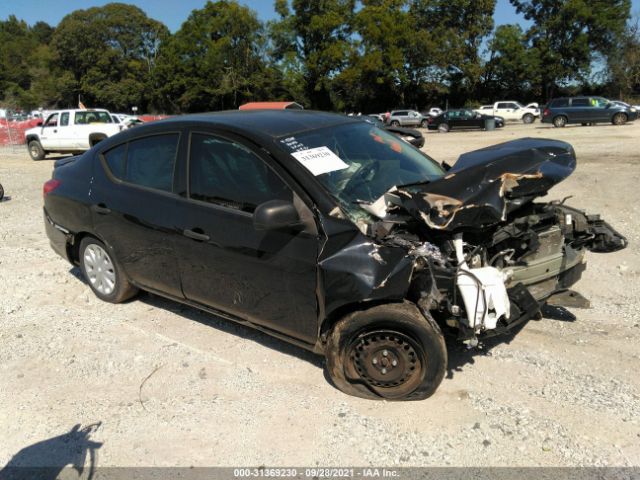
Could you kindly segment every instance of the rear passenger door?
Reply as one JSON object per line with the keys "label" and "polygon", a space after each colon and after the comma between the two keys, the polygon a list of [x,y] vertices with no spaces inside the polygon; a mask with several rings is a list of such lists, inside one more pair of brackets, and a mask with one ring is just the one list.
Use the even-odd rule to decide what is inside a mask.
{"label": "rear passenger door", "polygon": [[[188,300],[226,312],[240,318],[312,344],[317,336],[317,306],[316,297],[317,277],[318,233],[313,214],[294,190],[291,179],[265,154],[250,147],[237,138],[206,131],[194,131],[190,134],[187,181],[188,188],[180,204],[177,223],[183,234],[177,241],[176,250],[179,260],[184,295]],[[255,230],[252,215],[257,205],[270,200],[284,200],[293,202],[305,224],[304,230]]]}
{"label": "rear passenger door", "polygon": [[90,192],[91,206],[95,232],[112,251],[118,262],[130,279],[144,288],[180,298],[182,294],[178,269],[173,247],[177,214],[177,197],[174,193],[174,173],[181,134],[178,130],[138,137],[99,153],[94,169],[95,178]]}
{"label": "rear passenger door", "polygon": [[566,110],[569,114],[569,121],[571,122],[588,123],[596,121],[594,117],[595,109],[591,105],[589,98],[573,98],[571,101],[571,107]]}

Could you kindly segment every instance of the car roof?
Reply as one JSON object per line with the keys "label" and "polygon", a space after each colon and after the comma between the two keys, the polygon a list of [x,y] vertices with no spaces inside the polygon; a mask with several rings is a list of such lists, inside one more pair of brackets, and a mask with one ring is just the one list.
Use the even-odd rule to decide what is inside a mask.
{"label": "car roof", "polygon": [[349,123],[356,123],[362,121],[354,117],[349,117],[338,114],[308,110],[303,110],[281,109],[283,110],[239,110],[215,112],[175,116],[147,123],[135,129],[139,133],[152,131],[159,127],[163,127],[191,125],[207,125],[221,129],[235,131],[249,137],[270,137],[275,138],[298,134],[302,132]]}

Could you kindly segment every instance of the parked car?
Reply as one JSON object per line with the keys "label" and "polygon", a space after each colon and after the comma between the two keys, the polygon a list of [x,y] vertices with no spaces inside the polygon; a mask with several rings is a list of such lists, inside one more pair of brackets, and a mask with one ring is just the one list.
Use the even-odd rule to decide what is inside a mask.
{"label": "parked car", "polygon": [[99,142],[121,131],[123,126],[115,123],[107,110],[96,109],[56,110],[50,113],[42,125],[26,130],[25,135],[26,144],[30,155],[33,160],[40,160],[50,153],[77,153],[85,151]]}
{"label": "parked car", "polygon": [[474,110],[480,114],[499,116],[508,121],[521,121],[526,124],[533,123],[540,115],[540,111],[537,104],[531,104],[524,106],[518,102],[514,101],[500,101],[490,105],[481,106],[479,109]]}
{"label": "parked car", "polygon": [[126,114],[122,114],[112,113],[111,116],[113,121],[118,124],[125,128],[130,128],[137,125],[144,123],[143,121],[138,118],[138,117]]}
{"label": "parked car", "polygon": [[580,97],[564,97],[554,99],[548,103],[544,109],[542,119],[542,123],[551,123],[556,127],[563,127],[569,124],[580,124],[584,125],[600,123],[612,123],[615,125],[623,125],[629,121],[633,121],[637,119],[639,111],[635,108],[616,104],[602,97],[594,97],[582,96]]}
{"label": "parked car", "polygon": [[443,113],[443,110],[437,107],[433,107],[428,110],[420,113],[424,116],[422,117],[427,117],[432,116],[430,117],[435,117]]}
{"label": "parked car", "polygon": [[375,118],[371,114],[365,120],[372,123],[378,127],[387,131],[395,135],[405,141],[418,148],[422,148],[425,143],[425,139],[421,132],[417,130],[402,127],[398,127],[387,125],[383,122]]}
{"label": "parked car", "polygon": [[84,154],[55,162],[52,178],[43,185],[45,230],[55,251],[80,268],[90,288],[102,300],[118,304],[143,289],[255,328],[327,357],[327,372],[336,387],[349,394],[375,399],[416,400],[432,395],[444,376],[448,359],[442,330],[449,329],[470,345],[480,337],[507,332],[538,314],[544,301],[576,283],[585,267],[585,251],[610,252],[625,248],[627,240],[601,219],[558,202],[533,202],[575,170],[575,150],[565,142],[541,139],[516,140],[462,155],[452,168],[446,168],[393,135],[361,119],[320,112],[284,111],[239,111],[176,117],[146,124],[104,140]]}
{"label": "parked car", "polygon": [[419,126],[423,128],[427,126],[427,119],[430,117],[425,117],[415,110],[395,110],[390,112],[390,115],[387,121],[389,125],[397,127],[412,127]]}
{"label": "parked car", "polygon": [[437,117],[428,119],[427,128],[430,130],[438,130],[446,133],[453,129],[483,129],[487,127],[487,122],[493,119],[496,128],[500,128],[504,127],[504,120],[502,117],[482,114],[470,109],[454,109],[445,112]]}

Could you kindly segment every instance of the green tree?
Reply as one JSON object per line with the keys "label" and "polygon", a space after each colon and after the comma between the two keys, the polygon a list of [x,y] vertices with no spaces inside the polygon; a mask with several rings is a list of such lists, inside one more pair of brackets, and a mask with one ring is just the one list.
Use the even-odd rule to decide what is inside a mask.
{"label": "green tree", "polygon": [[65,91],[73,96],[62,99],[63,104],[72,105],[77,102],[77,95],[81,95],[85,104],[110,108],[116,110],[128,110],[133,104],[147,110],[153,97],[151,79],[160,44],[169,36],[168,29],[161,22],[148,18],[142,10],[135,6],[119,3],[111,3],[104,6],[75,11],[63,18],[52,37],[52,45],[54,49],[54,63],[64,81]]}
{"label": "green tree", "polygon": [[269,68],[265,59],[266,37],[264,27],[253,10],[239,4],[234,0],[222,0],[215,2],[208,1],[203,9],[194,10],[178,32],[161,48],[156,79],[156,85],[160,99],[168,109],[189,112],[216,109],[236,108],[245,101],[267,97],[273,85],[275,72]]}
{"label": "green tree", "polygon": [[436,73],[444,66],[446,73],[446,81],[454,104],[463,105],[468,98],[473,98],[482,76],[483,66],[480,51],[483,42],[493,30],[493,17],[496,0],[413,0],[411,11],[418,21],[417,27],[439,42],[437,45],[432,46],[436,51],[420,51],[432,57],[427,62],[426,69],[436,69]]}
{"label": "green tree", "polygon": [[289,0],[276,0],[275,9],[281,19],[270,24],[270,28],[274,57],[284,69],[285,76],[291,71],[298,82],[292,86],[304,91],[305,99],[299,99],[313,108],[328,110],[332,109],[334,80],[345,66],[353,51],[352,24],[356,0],[293,0],[290,5]]}
{"label": "green tree", "polygon": [[529,47],[525,33],[519,25],[500,25],[495,31],[488,43],[489,58],[485,66],[484,80],[485,84],[485,95],[494,98],[520,98],[532,96],[538,98],[542,92],[533,91],[533,84],[539,84],[539,76],[541,69],[537,49]]}
{"label": "green tree", "polygon": [[518,12],[523,14],[526,19],[534,22],[526,33],[531,46],[537,50],[542,68],[538,87],[546,98],[552,97],[557,86],[566,85],[572,82],[584,80],[590,72],[591,64],[597,54],[606,55],[611,48],[616,48],[630,14],[631,0],[510,0]]}
{"label": "green tree", "polygon": [[607,56],[607,60],[609,88],[609,93],[613,96],[619,98],[623,98],[634,95],[640,95],[640,21],[637,20],[629,24],[623,35],[620,36],[618,48],[611,49]]}

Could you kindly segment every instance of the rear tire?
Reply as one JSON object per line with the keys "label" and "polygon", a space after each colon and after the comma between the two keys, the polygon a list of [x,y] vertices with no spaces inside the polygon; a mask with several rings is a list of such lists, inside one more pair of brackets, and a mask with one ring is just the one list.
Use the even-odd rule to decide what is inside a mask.
{"label": "rear tire", "polygon": [[450,128],[448,124],[444,123],[443,123],[438,126],[438,128],[439,132],[444,133],[446,133],[450,131]]}
{"label": "rear tire", "polygon": [[138,289],[130,284],[119,265],[108,248],[100,241],[93,237],[85,237],[81,242],[79,249],[79,261],[82,272],[89,286],[97,297],[104,301],[112,303],[120,303],[132,297],[138,293]]}
{"label": "rear tire", "polygon": [[421,121],[420,126],[422,128],[427,128],[428,126],[428,120],[425,119]]}
{"label": "rear tire", "polygon": [[46,153],[43,148],[41,144],[38,140],[33,140],[29,142],[28,147],[29,153],[33,161],[34,160],[41,160],[45,158]]}
{"label": "rear tire", "polygon": [[424,400],[434,393],[444,377],[447,364],[447,353],[443,335],[435,321],[430,317],[426,318],[413,303],[406,302],[401,304],[389,304],[377,306],[347,315],[334,326],[329,337],[326,352],[328,374],[337,388],[347,394],[363,398],[379,400]]}
{"label": "rear tire", "polygon": [[528,113],[524,115],[522,119],[524,124],[530,124],[534,122],[535,118],[532,114]]}
{"label": "rear tire", "polygon": [[566,126],[568,120],[567,117],[561,115],[554,118],[553,121],[554,126],[558,128],[562,128]]}
{"label": "rear tire", "polygon": [[626,114],[622,113],[618,113],[613,116],[612,121],[613,124],[618,126],[626,124],[626,123],[628,119]]}

